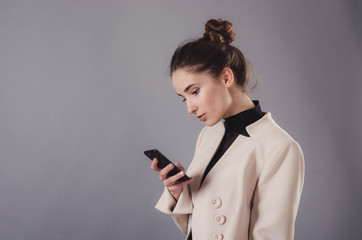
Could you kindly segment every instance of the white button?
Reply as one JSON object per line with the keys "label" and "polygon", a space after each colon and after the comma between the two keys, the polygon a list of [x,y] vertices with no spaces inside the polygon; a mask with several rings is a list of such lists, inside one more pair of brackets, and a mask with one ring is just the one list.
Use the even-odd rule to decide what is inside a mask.
{"label": "white button", "polygon": [[219,225],[223,225],[226,221],[226,217],[222,215],[217,215],[215,216],[215,220]]}
{"label": "white button", "polygon": [[221,234],[214,234],[213,237],[214,240],[222,240],[223,239],[223,235]]}
{"label": "white button", "polygon": [[212,198],[210,201],[211,206],[214,208],[220,208],[222,204],[222,202],[220,198],[218,197],[214,197],[216,198]]}

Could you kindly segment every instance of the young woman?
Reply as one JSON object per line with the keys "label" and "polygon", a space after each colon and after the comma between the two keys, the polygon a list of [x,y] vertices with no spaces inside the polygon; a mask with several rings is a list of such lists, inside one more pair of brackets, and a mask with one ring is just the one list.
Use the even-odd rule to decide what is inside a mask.
{"label": "young woman", "polygon": [[157,167],[157,159],[152,160],[151,168],[159,173],[159,177],[166,188],[156,206],[158,210],[171,215],[179,228],[185,233],[188,240],[225,239],[229,240],[244,239],[267,239],[288,240],[293,239],[295,221],[304,180],[304,162],[302,152],[297,142],[275,123],[270,114],[262,111],[259,102],[250,100],[245,89],[249,79],[249,69],[245,58],[241,51],[230,44],[233,40],[235,33],[230,22],[212,19],[206,23],[204,37],[180,46],[175,52],[172,58],[170,68],[173,85],[177,93],[186,103],[188,112],[206,124],[198,138],[194,157],[187,171],[187,175],[191,177],[186,183],[177,181],[186,173],[184,169],[179,163],[175,164],[183,171],[179,174],[168,178],[167,174],[172,168],[172,164],[162,169]]}

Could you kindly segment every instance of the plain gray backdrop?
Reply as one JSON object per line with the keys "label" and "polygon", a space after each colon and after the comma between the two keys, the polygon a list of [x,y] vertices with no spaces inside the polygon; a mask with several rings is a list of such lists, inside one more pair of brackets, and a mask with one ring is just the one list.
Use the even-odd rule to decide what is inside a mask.
{"label": "plain gray backdrop", "polygon": [[201,37],[205,22],[212,17],[231,20],[237,33],[233,45],[241,49],[258,72],[260,84],[250,97],[260,100],[263,111],[270,111],[273,117],[302,147],[305,157],[306,171],[304,188],[296,223],[295,240],[323,240],[360,239],[362,216],[362,177],[361,173],[362,147],[362,100],[361,96],[362,64],[362,2],[357,0],[309,0],[299,1],[277,0],[210,1],[200,0],[169,1],[163,0],[145,1],[117,0],[32,1],[0,0],[0,240],[75,239],[79,240],[118,239],[184,239],[170,217],[153,209],[163,189],[157,174],[150,169],[150,161],[142,154],[145,149],[158,148],[171,159],[188,166],[193,156],[196,139],[203,124],[186,112],[186,107],[173,89],[168,72],[169,61],[175,48],[184,40]]}

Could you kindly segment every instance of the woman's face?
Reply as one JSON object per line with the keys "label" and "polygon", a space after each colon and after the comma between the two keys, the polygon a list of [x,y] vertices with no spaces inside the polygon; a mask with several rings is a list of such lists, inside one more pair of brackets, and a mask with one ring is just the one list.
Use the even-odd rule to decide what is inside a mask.
{"label": "woman's face", "polygon": [[186,103],[188,113],[193,114],[207,125],[211,126],[217,123],[221,119],[228,115],[228,110],[231,105],[232,101],[228,88],[228,86],[222,78],[216,79],[207,73],[195,73],[179,69],[172,73],[172,82],[177,94],[183,98]]}

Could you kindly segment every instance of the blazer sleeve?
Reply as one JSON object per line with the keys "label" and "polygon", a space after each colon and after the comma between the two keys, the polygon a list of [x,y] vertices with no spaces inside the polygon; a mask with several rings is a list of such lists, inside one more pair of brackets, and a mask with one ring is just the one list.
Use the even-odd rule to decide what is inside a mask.
{"label": "blazer sleeve", "polygon": [[[165,186],[163,193],[160,198],[155,207],[157,209],[162,212],[171,216],[180,230],[186,235],[188,231],[188,224],[189,214],[192,214],[193,210],[193,205],[191,196],[191,192],[188,185],[183,187],[183,189],[178,200],[175,200],[171,194]],[[201,143],[202,136],[204,132],[207,127],[204,128],[200,133],[197,140],[194,159],[196,157],[200,143]]]}
{"label": "blazer sleeve", "polygon": [[304,161],[303,154],[297,142],[293,142],[282,150],[274,151],[267,159],[263,169],[261,171],[259,179],[255,190],[250,222],[250,240],[256,240],[267,239],[290,240],[294,239],[294,227],[301,194],[304,180]]}
{"label": "blazer sleeve", "polygon": [[156,205],[155,208],[164,213],[171,215],[176,224],[181,231],[185,234],[187,234],[188,226],[188,215],[192,213],[193,207],[189,190],[188,186],[185,186],[182,191],[182,192],[178,201],[176,201],[165,186],[164,191]]}

